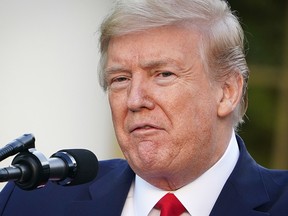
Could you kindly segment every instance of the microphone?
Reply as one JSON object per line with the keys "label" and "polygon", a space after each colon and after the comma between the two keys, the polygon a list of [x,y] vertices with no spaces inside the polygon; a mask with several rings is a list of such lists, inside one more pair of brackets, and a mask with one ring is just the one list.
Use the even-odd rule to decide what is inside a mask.
{"label": "microphone", "polygon": [[0,182],[6,182],[4,181],[14,180],[17,186],[24,190],[31,190],[45,186],[48,180],[63,186],[69,186],[83,184],[93,180],[96,176],[98,171],[98,161],[96,156],[91,151],[83,149],[71,149],[61,150],[52,155],[48,161],[42,153],[33,149],[28,149],[30,150],[18,154],[12,161],[13,166],[0,169]]}
{"label": "microphone", "polygon": [[31,134],[25,134],[20,137],[14,140],[6,145],[2,148],[0,150],[0,161],[1,161],[19,152],[26,150],[30,148],[35,148],[35,139],[33,135]]}

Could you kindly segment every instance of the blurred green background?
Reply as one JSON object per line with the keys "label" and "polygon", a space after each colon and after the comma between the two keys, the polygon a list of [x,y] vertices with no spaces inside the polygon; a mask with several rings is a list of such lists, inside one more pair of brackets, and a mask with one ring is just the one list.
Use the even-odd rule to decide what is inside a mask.
{"label": "blurred green background", "polygon": [[248,88],[249,98],[249,105],[245,122],[239,129],[238,133],[244,140],[248,149],[257,162],[264,166],[271,168],[288,169],[288,70],[288,5],[287,0],[228,0],[232,9],[240,19],[245,32],[247,42],[246,46],[247,50],[247,59],[250,70],[249,89]]}

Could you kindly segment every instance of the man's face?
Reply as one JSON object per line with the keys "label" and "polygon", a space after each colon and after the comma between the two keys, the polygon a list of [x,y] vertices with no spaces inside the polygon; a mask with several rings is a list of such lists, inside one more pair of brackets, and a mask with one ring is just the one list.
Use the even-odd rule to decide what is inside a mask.
{"label": "man's face", "polygon": [[134,171],[143,178],[157,186],[161,179],[175,185],[176,188],[182,185],[181,180],[176,180],[177,176],[183,179],[193,180],[214,164],[219,158],[220,147],[216,144],[217,122],[218,124],[217,109],[220,99],[221,89],[217,83],[212,81],[204,70],[203,63],[200,57],[199,50],[200,36],[196,31],[170,26],[148,30],[144,32],[130,34],[113,38],[110,42],[108,50],[108,58],[106,68],[109,101],[111,106],[112,116],[117,138],[122,151],[128,162]]}

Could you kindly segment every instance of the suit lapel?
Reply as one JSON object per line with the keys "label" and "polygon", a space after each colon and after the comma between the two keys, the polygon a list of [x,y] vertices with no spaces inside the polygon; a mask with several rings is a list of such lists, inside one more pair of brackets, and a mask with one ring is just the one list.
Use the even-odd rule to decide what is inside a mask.
{"label": "suit lapel", "polygon": [[257,207],[261,206],[261,204],[265,204],[267,200],[264,198],[268,198],[267,197],[266,193],[262,199],[256,202],[255,202],[245,199],[245,197],[257,196],[259,195],[253,194],[253,191],[245,191],[244,187],[242,192],[239,193],[237,186],[229,182],[227,182],[227,183],[223,189],[212,210],[210,214],[210,216],[220,216],[224,215],[243,216],[269,216],[270,214],[265,212],[257,211]]}
{"label": "suit lapel", "polygon": [[259,167],[249,154],[246,149],[243,142],[239,136],[237,139],[240,151],[240,155],[237,163],[234,169],[223,188],[211,212],[210,216],[228,215],[239,216],[247,215],[252,216],[267,216],[271,214],[264,212],[258,211],[259,207],[270,201],[268,194],[266,192],[266,188],[264,183],[260,172]]}
{"label": "suit lapel", "polygon": [[126,198],[135,175],[134,173],[128,165],[124,168],[112,170],[104,176],[98,179],[95,183],[91,185],[89,189],[91,200],[85,201],[74,201],[69,207],[68,211],[70,216],[77,215],[81,215],[90,216],[101,215],[110,216],[121,215],[122,210],[126,200]]}

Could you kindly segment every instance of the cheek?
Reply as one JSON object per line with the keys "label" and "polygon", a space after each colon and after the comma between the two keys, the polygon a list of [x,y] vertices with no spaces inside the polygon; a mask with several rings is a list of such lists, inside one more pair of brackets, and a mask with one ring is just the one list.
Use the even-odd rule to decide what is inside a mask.
{"label": "cheek", "polygon": [[[207,94],[203,93],[189,94],[188,93],[186,97],[180,96],[174,100],[174,106],[171,106],[169,114],[172,122],[176,122],[180,130],[185,131],[185,133],[197,132],[206,132],[207,128],[211,127],[211,125],[217,116],[217,105],[214,101],[214,99],[211,94]],[[180,133],[180,131],[177,132]]]}
{"label": "cheek", "polygon": [[123,94],[116,94],[110,93],[109,96],[109,102],[111,110],[113,124],[116,137],[119,145],[124,155],[125,155],[130,151],[133,146],[132,144],[131,146],[131,139],[130,139],[128,131],[125,129],[127,128],[126,124],[128,112],[127,103],[126,104],[127,99],[125,95]]}
{"label": "cheek", "polygon": [[207,153],[211,150],[210,147],[214,125],[216,124],[215,117],[215,109],[213,109],[211,105],[202,104],[202,106],[198,105],[192,105],[188,108],[182,110],[174,121],[177,126],[173,132],[174,142],[174,146],[176,142],[177,148],[182,149],[183,154],[187,156],[182,157],[190,159],[193,158],[198,158],[198,160],[205,158],[205,154],[211,155]]}
{"label": "cheek", "polygon": [[116,134],[121,128],[123,129],[124,120],[125,114],[125,105],[123,102],[123,101],[122,97],[116,96],[115,95],[110,93],[108,96],[109,103],[112,117],[113,124],[116,131]]}
{"label": "cheek", "polygon": [[108,98],[111,111],[112,115],[112,117],[120,115],[123,109],[125,109],[126,105],[125,107],[125,99],[123,95],[111,93],[108,93]]}

